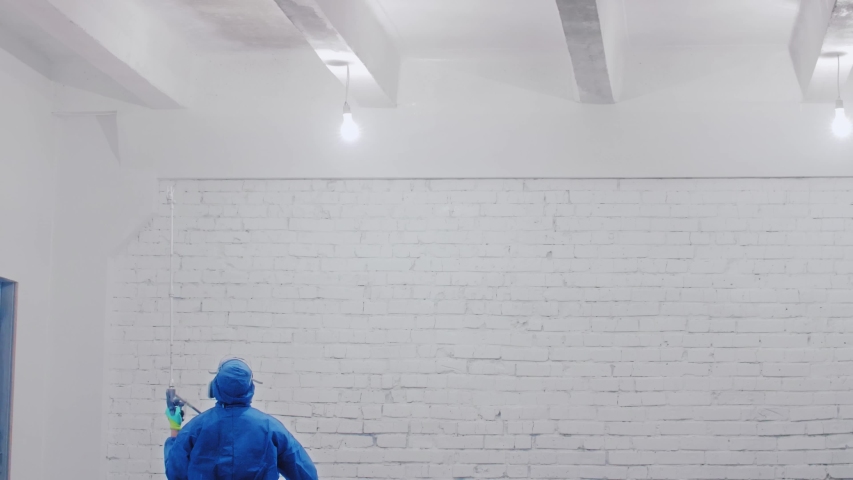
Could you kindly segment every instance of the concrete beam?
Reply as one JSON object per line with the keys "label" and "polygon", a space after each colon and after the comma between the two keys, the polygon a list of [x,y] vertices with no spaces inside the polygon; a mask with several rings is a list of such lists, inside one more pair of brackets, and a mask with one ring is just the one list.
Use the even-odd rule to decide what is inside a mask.
{"label": "concrete beam", "polygon": [[346,82],[347,63],[350,71],[350,94],[359,106],[381,108],[396,106],[396,100],[400,61],[399,55],[370,6],[365,0],[348,0],[344,2],[333,0],[276,0],[277,4],[294,25],[299,29],[320,58],[342,83]]}
{"label": "concrete beam", "polygon": [[572,64],[580,102],[584,103],[603,104],[614,103],[617,97],[614,93],[614,84],[621,85],[621,73],[624,54],[625,34],[622,0],[556,0],[556,2]]}
{"label": "concrete beam", "polygon": [[624,0],[597,0],[598,14],[604,47],[607,70],[614,102],[618,102],[622,94],[624,75],[628,46],[628,38]]}
{"label": "concrete beam", "polygon": [[798,14],[789,45],[789,50],[795,72],[802,90],[804,101],[827,102],[837,97],[838,68],[839,59],[841,72],[840,79],[842,86],[847,80],[853,65],[853,0],[801,0]]}
{"label": "concrete beam", "polygon": [[[168,56],[158,54],[167,51],[164,44],[173,42],[158,33],[153,40],[151,29],[141,28],[137,25],[152,26],[141,12],[120,10],[127,2],[92,3],[88,4],[78,2],[66,11],[50,0],[7,0],[40,28],[52,36],[93,66],[114,80],[146,106],[157,109],[180,108],[175,91],[176,76],[171,72],[171,65],[154,61]],[[184,43],[176,41],[171,48],[171,56]],[[135,28],[131,27],[132,22],[136,22]]]}

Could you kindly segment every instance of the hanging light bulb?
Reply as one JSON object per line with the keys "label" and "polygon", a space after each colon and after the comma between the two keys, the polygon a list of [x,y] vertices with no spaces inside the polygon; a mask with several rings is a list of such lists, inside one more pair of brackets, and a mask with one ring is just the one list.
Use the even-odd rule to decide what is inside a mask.
{"label": "hanging light bulb", "polygon": [[345,102],[343,112],[343,121],[340,128],[340,133],[343,140],[350,142],[358,139],[360,135],[360,129],[353,119],[352,113],[348,103]]}
{"label": "hanging light bulb", "polygon": [[343,109],[343,121],[340,128],[340,133],[343,140],[350,142],[357,140],[360,136],[360,129],[353,119],[351,109],[348,103],[348,95],[350,79],[350,73],[349,66],[347,63],[347,70],[346,93]]}
{"label": "hanging light bulb", "polygon": [[833,132],[835,136],[841,138],[848,137],[853,131],[853,125],[845,114],[843,102],[840,95],[840,54],[837,58],[838,71],[837,72],[837,89],[838,97],[835,104],[835,116],[831,126]]}
{"label": "hanging light bulb", "polygon": [[841,138],[848,137],[853,131],[853,125],[846,115],[844,109],[842,99],[836,100],[835,115],[832,125],[832,130],[835,136]]}

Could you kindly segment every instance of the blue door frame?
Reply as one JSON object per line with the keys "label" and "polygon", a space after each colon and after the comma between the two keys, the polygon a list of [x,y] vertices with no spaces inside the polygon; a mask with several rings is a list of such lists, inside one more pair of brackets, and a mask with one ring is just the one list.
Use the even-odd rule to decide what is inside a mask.
{"label": "blue door frame", "polygon": [[14,351],[16,290],[17,284],[0,277],[0,480],[9,480],[9,462],[11,427],[12,394],[14,367]]}

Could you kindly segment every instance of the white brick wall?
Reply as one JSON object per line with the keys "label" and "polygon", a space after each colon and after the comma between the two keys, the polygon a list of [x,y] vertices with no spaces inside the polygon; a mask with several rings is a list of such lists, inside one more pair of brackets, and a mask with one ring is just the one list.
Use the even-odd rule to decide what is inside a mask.
{"label": "white brick wall", "polygon": [[729,479],[853,477],[853,286],[853,179],[797,180],[494,180],[184,181],[162,183],[163,213],[116,262],[113,317],[109,337],[109,471],[112,479],[162,478],[161,446],[166,435],[163,395],[168,379],[168,222],[164,190],[175,184],[177,280],[175,366],[182,394],[199,399],[219,358],[227,353],[249,357],[260,380],[255,405],[282,419],[309,450],[324,478],[582,478]]}

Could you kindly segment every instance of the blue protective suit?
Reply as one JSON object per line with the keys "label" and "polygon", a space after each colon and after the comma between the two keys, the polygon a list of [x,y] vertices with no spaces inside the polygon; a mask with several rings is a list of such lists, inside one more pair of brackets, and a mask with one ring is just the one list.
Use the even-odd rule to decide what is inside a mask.
{"label": "blue protective suit", "polygon": [[280,421],[250,406],[254,391],[251,370],[242,361],[230,361],[222,365],[210,387],[217,401],[215,406],[189,421],[175,438],[167,438],[164,449],[166,476],[170,480],[277,480],[280,473],[288,480],[314,480],[318,478],[314,464],[298,441],[287,431]]}

